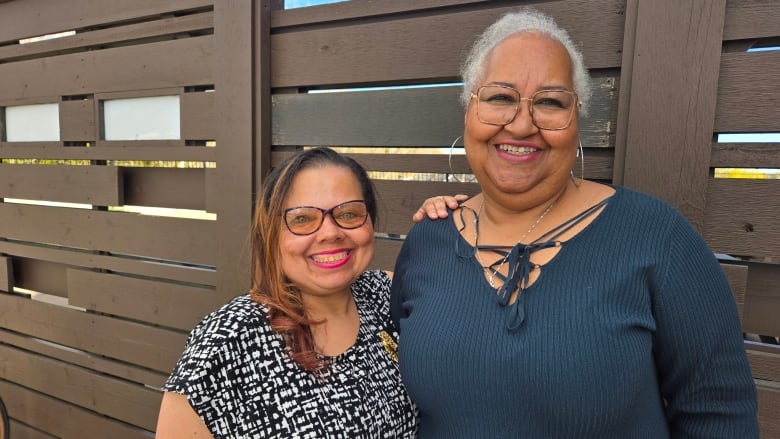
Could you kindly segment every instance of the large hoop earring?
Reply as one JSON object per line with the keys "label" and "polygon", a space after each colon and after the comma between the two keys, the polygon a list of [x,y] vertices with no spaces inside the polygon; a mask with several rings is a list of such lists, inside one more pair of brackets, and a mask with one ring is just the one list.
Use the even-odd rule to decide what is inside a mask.
{"label": "large hoop earring", "polygon": [[463,136],[458,136],[452,143],[449,150],[448,158],[448,162],[450,173],[453,179],[457,182],[461,182],[455,175],[455,173],[452,166],[452,158],[454,146],[462,137]]}
{"label": "large hoop earring", "polygon": [[576,177],[574,176],[573,169],[570,171],[573,184],[577,187],[579,187],[581,183],[584,178],[584,150],[582,145],[581,140],[578,140],[579,145],[576,153],[576,157],[580,159],[581,169],[580,183],[578,183]]}

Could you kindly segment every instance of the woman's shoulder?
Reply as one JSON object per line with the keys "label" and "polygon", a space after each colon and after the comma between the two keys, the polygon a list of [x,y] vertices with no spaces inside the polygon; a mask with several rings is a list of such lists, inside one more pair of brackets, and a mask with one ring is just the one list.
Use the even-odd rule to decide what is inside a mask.
{"label": "woman's shoulder", "polygon": [[366,270],[354,281],[352,288],[354,294],[364,296],[384,296],[389,293],[391,283],[391,279],[385,270]]}
{"label": "woman's shoulder", "polygon": [[217,346],[222,345],[229,341],[244,338],[249,334],[268,327],[265,307],[253,300],[247,293],[234,298],[203,318],[190,333],[188,344],[211,345]]}
{"label": "woman's shoulder", "polygon": [[381,311],[387,307],[389,303],[391,280],[387,272],[380,270],[369,270],[362,273],[353,284],[352,291],[358,306],[363,309],[377,309]]}

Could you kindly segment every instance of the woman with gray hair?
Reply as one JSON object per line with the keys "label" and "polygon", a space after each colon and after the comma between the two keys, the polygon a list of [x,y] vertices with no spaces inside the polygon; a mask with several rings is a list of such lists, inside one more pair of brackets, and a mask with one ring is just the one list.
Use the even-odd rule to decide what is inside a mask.
{"label": "woman with gray hair", "polygon": [[580,147],[578,124],[591,96],[588,75],[581,55],[569,37],[549,16],[528,9],[504,16],[480,35],[463,67],[465,118],[464,142],[467,158],[482,192],[451,211],[450,219],[417,223],[409,233],[397,261],[392,289],[392,314],[400,329],[399,362],[405,386],[420,410],[419,438],[758,438],[755,389],[744,350],[737,309],[727,281],[712,251],[680,213],[661,201],[621,187],[587,181],[575,176],[573,170]]}

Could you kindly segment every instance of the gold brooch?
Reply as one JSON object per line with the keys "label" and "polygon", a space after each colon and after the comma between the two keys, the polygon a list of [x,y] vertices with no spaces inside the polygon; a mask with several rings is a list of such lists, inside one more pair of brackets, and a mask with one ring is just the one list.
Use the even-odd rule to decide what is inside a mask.
{"label": "gold brooch", "polygon": [[397,349],[397,343],[387,331],[383,330],[380,333],[380,337],[382,341],[383,346],[385,350],[390,356],[393,361],[397,363],[398,362]]}

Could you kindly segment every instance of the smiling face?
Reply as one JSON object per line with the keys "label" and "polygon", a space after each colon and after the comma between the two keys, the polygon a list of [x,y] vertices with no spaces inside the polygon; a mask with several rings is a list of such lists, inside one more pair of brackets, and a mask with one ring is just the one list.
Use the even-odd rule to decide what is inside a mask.
{"label": "smiling face", "polygon": [[[528,101],[523,101],[514,120],[503,126],[485,124],[478,119],[476,98],[470,101],[465,116],[465,127],[464,140],[468,161],[486,196],[508,208],[525,206],[530,196],[539,203],[555,197],[568,183],[578,144],[578,124],[576,112],[570,125],[566,129],[554,131],[541,130],[534,125],[530,116]],[[569,55],[560,43],[541,34],[526,32],[509,37],[497,45],[488,56],[480,85],[505,85],[518,90],[522,97],[526,98],[541,90],[553,88],[573,91],[572,67]]]}
{"label": "smiling face", "polygon": [[[345,230],[336,225],[331,216],[327,215],[320,229],[310,235],[300,236],[293,234],[283,224],[280,237],[281,263],[283,272],[299,289],[302,295],[321,296],[350,293],[351,284],[367,267],[373,257],[374,247],[374,233],[371,218],[367,219],[365,224],[355,229]],[[301,206],[311,206],[328,209],[348,201],[364,199],[357,177],[347,167],[326,165],[302,169],[294,179],[288,195],[283,204],[284,209]]]}

